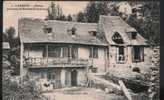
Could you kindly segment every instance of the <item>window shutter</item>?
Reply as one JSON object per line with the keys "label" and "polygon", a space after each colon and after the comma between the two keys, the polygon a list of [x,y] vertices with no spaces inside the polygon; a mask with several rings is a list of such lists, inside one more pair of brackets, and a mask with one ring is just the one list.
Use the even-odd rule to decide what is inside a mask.
{"label": "window shutter", "polygon": [[62,56],[64,57],[68,57],[69,55],[69,50],[68,49],[70,48],[66,47],[63,47],[63,51],[62,54],[63,52]]}
{"label": "window shutter", "polygon": [[141,47],[140,49],[140,53],[141,61],[144,61],[144,47]]}
{"label": "window shutter", "polygon": [[93,50],[91,46],[89,49],[89,58],[93,58],[92,57]]}
{"label": "window shutter", "polygon": [[132,54],[131,53],[132,58],[132,62],[134,62],[135,61],[134,56],[134,47],[131,48]]}
{"label": "window shutter", "polygon": [[118,63],[119,59],[119,47],[116,47],[116,60]]}
{"label": "window shutter", "polygon": [[78,48],[76,47],[72,47],[72,58],[78,58]]}
{"label": "window shutter", "polygon": [[94,48],[93,49],[93,56],[94,58],[98,58],[98,48],[96,47]]}

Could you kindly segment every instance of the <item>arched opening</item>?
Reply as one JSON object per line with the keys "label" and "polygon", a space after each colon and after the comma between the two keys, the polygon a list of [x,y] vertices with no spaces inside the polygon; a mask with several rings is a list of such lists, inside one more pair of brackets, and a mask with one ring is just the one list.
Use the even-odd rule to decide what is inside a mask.
{"label": "arched opening", "polygon": [[121,36],[118,32],[115,32],[113,36],[112,35],[112,39],[115,43],[119,44],[123,44],[123,40]]}
{"label": "arched opening", "polygon": [[77,70],[73,70],[72,72],[71,70],[71,85],[73,86],[77,86]]}

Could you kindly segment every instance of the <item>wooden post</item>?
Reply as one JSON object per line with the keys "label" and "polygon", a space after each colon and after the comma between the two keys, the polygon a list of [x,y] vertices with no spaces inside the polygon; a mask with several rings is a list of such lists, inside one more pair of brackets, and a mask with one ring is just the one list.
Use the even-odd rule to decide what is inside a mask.
{"label": "wooden post", "polygon": [[124,84],[121,80],[117,81],[119,82],[120,86],[122,89],[124,93],[128,100],[132,100],[132,98],[129,91],[128,90]]}
{"label": "wooden post", "polygon": [[71,60],[72,56],[72,46],[69,46],[69,55],[70,53],[69,57]]}
{"label": "wooden post", "polygon": [[105,62],[105,72],[109,71],[107,70],[108,66],[107,68],[108,63],[107,65],[108,61],[107,56],[107,49],[106,48],[104,49],[105,53],[104,51],[105,56],[104,54]]}
{"label": "wooden post", "polygon": [[108,68],[107,70],[109,73],[110,61],[110,46],[108,46],[107,51],[107,64]]}
{"label": "wooden post", "polygon": [[46,57],[47,63],[46,66],[48,63],[48,45],[46,45]]}
{"label": "wooden post", "polygon": [[64,55],[63,54],[63,47],[61,47],[60,51],[61,49],[60,55],[61,59]]}

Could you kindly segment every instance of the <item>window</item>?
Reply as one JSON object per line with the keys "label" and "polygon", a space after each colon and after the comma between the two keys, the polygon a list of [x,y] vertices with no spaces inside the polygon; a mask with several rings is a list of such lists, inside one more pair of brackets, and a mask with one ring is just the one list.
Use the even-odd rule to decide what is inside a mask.
{"label": "window", "polygon": [[45,46],[43,50],[43,57],[47,57],[48,56],[47,53],[47,46]]}
{"label": "window", "polygon": [[41,77],[42,79],[45,78],[44,74],[45,73],[41,72]]}
{"label": "window", "polygon": [[131,32],[131,37],[132,39],[136,39],[137,33],[138,32]]}
{"label": "window", "polygon": [[132,52],[133,58],[133,62],[139,62],[144,61],[144,48],[139,46],[134,46]]}
{"label": "window", "polygon": [[119,44],[123,44],[123,40],[121,36],[118,32],[115,32],[113,36],[112,35],[112,39],[115,43]]}
{"label": "window", "polygon": [[70,28],[72,29],[67,29],[67,32],[68,34],[74,36],[72,37],[76,36],[76,33],[77,29],[74,27]]}
{"label": "window", "polygon": [[52,33],[52,28],[44,28],[44,32],[47,33]]}
{"label": "window", "polygon": [[48,57],[60,57],[61,53],[61,47],[50,47],[52,48],[47,48],[49,49],[48,53]]}
{"label": "window", "polygon": [[133,8],[132,11],[132,13],[136,13],[137,9],[135,8]]}
{"label": "window", "polygon": [[49,72],[47,76],[48,80],[55,80],[55,73]]}
{"label": "window", "polygon": [[119,46],[117,50],[118,54],[117,57],[117,61],[120,62],[124,62],[125,60],[124,51],[124,47],[123,46]]}
{"label": "window", "polygon": [[90,49],[90,53],[89,57],[92,58],[98,58],[98,48],[96,47],[91,47]]}
{"label": "window", "polygon": [[75,35],[76,34],[76,30],[78,30],[74,27],[71,29],[72,35]]}
{"label": "window", "polygon": [[62,56],[65,57],[69,57],[69,49],[70,48],[66,47],[61,48],[63,49]]}
{"label": "window", "polygon": [[89,35],[90,34],[93,36],[97,36],[97,31],[89,31]]}
{"label": "window", "polygon": [[78,58],[78,48],[76,47],[72,47],[71,52],[72,56],[71,54],[72,58]]}
{"label": "window", "polygon": [[92,73],[97,73],[97,68],[93,68],[91,69]]}

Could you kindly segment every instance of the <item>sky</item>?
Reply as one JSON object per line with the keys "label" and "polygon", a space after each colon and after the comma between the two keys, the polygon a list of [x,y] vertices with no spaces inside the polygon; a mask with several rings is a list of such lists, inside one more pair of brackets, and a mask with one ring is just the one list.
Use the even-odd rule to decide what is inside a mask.
{"label": "sky", "polygon": [[[22,17],[29,17],[36,18],[45,19],[45,18],[47,15],[47,10],[46,10],[51,3],[51,1],[4,1],[3,4],[3,33],[6,29],[7,28],[11,26],[15,27],[17,33],[18,25],[18,19]],[[80,11],[85,10],[83,9],[87,6],[88,2],[89,1],[52,1],[56,4],[59,4],[63,11],[63,14],[67,15],[70,14],[76,14]],[[23,8],[21,7],[28,8],[34,8],[34,7],[38,8],[42,8],[42,10],[15,10],[15,8]]]}

